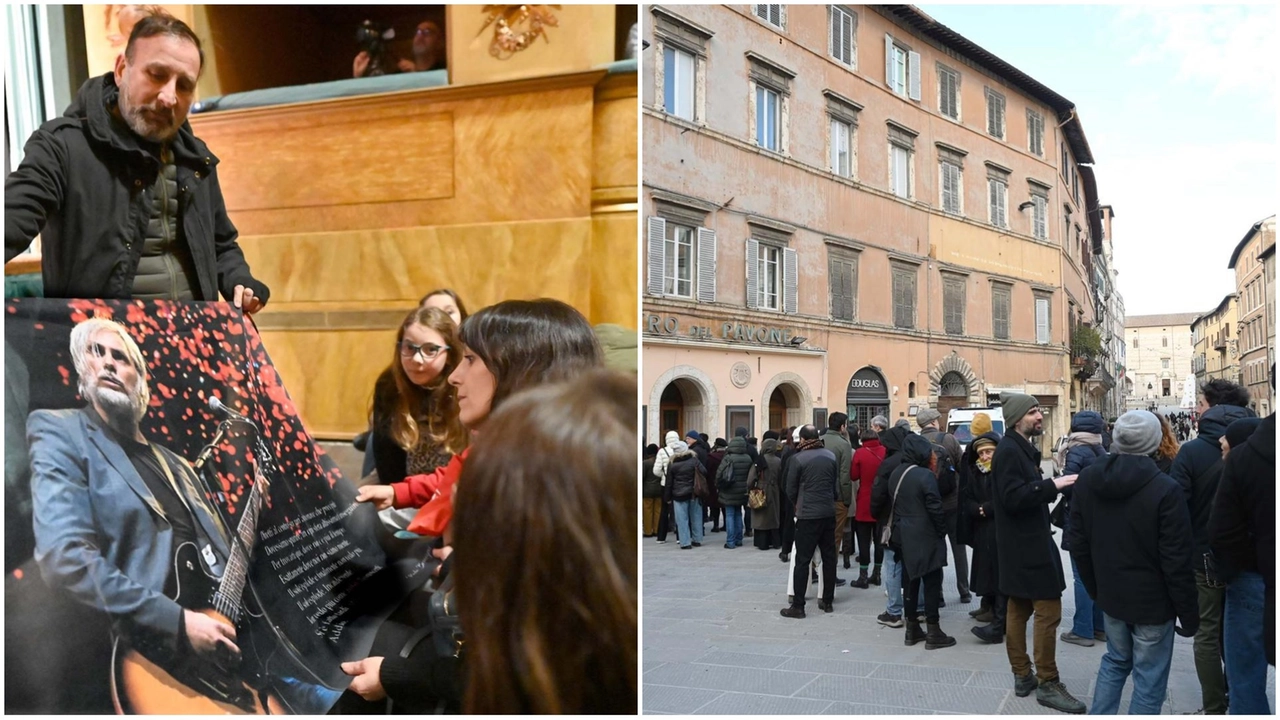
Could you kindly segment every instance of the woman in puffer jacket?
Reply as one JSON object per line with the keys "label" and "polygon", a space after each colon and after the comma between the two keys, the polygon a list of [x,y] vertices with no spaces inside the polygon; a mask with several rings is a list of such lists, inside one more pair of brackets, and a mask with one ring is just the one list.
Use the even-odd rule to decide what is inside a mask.
{"label": "woman in puffer jacket", "polygon": [[[1104,421],[1099,413],[1092,411],[1080,411],[1073,417],[1068,441],[1059,451],[1059,463],[1063,468],[1063,475],[1078,474],[1098,459],[1108,455],[1102,444]],[[1059,635],[1062,641],[1086,647],[1093,647],[1095,640],[1104,640],[1102,610],[1097,608],[1085,589],[1073,556],[1072,565],[1074,580],[1075,614],[1071,630]],[[1071,550],[1067,539],[1070,534],[1070,513],[1066,512],[1067,522],[1063,529],[1061,547],[1065,550]],[[1062,492],[1063,498],[1061,502],[1070,503],[1072,487],[1068,486]]]}
{"label": "woman in puffer jacket", "polygon": [[702,509],[701,502],[694,493],[696,472],[702,472],[705,478],[706,469],[698,457],[684,441],[677,441],[672,449],[673,454],[667,474],[671,498],[673,502],[677,536],[681,549],[688,549],[693,546],[700,546],[703,538]]}

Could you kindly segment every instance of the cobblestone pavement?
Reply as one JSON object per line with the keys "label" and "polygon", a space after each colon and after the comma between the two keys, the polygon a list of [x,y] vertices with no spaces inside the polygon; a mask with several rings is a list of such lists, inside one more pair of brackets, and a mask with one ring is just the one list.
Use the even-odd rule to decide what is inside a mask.
{"label": "cobblestone pavement", "polygon": [[[874,620],[885,608],[884,588],[854,589],[847,586],[836,589],[833,614],[819,612],[813,584],[802,621],[780,617],[779,610],[786,606],[786,568],[775,551],[756,551],[748,537],[743,548],[723,549],[724,533],[707,534],[702,547],[681,551],[672,534],[662,546],[650,538],[643,539],[643,707],[645,714],[1055,714],[1031,697],[1016,698],[1004,645],[983,645],[969,631],[978,624],[967,615],[977,604],[960,605],[951,566],[946,569],[941,626],[958,640],[954,647],[928,651],[923,644],[903,646],[903,630],[883,627]],[[1201,707],[1190,639],[1177,637],[1164,713],[1193,713]],[[1089,704],[1104,643],[1086,648],[1058,642],[1056,654],[1062,680],[1074,695]],[[1069,629],[1075,606],[1069,584],[1059,633]],[[839,566],[838,576],[851,580],[857,577],[856,554],[852,571]],[[1275,707],[1274,670],[1269,673],[1268,692]],[[1120,709],[1126,711],[1132,686],[1129,682]]]}

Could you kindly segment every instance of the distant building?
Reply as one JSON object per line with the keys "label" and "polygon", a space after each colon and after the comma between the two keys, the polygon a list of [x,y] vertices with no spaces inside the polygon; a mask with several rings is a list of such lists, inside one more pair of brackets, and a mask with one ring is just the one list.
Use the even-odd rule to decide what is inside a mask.
{"label": "distant building", "polygon": [[1128,409],[1141,409],[1152,405],[1178,407],[1183,395],[1187,378],[1192,375],[1192,358],[1195,352],[1192,343],[1191,323],[1201,316],[1197,313],[1177,313],[1126,317],[1125,331],[1127,342],[1128,372],[1134,383],[1133,391],[1128,398]]}
{"label": "distant building", "polygon": [[1193,345],[1192,369],[1198,386],[1211,379],[1225,379],[1239,383],[1240,369],[1240,352],[1237,335],[1238,323],[1237,296],[1234,292],[1224,297],[1216,308],[1195,319],[1191,325]]}
{"label": "distant building", "polygon": [[767,429],[825,420],[828,412],[843,411],[861,428],[876,414],[913,418],[920,408],[985,405],[1003,389],[1033,394],[1045,408],[1045,438],[1067,433],[1070,413],[1094,400],[1070,360],[1071,330],[1098,322],[1093,263],[1102,248],[1092,155],[1075,106],[1068,100],[910,5],[645,5],[642,104],[644,163],[642,198],[647,248],[643,306],[644,436],[652,441],[671,429],[727,436],[739,425],[758,436]]}
{"label": "distant building", "polygon": [[1274,252],[1275,238],[1275,215],[1254,224],[1237,245],[1230,258],[1227,268],[1235,270],[1239,312],[1239,337],[1241,345],[1240,382],[1250,390],[1252,408],[1261,416],[1268,415],[1275,406],[1270,386],[1269,369],[1274,357],[1274,343],[1275,327],[1273,303],[1274,294],[1268,291],[1263,255],[1267,250]]}

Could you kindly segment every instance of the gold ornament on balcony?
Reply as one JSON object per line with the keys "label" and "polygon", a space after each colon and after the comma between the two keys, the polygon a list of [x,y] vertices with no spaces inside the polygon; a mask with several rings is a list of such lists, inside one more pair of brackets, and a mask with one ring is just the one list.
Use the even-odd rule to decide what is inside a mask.
{"label": "gold ornament on balcony", "polygon": [[487,18],[477,37],[482,34],[492,25],[494,29],[489,51],[490,55],[500,60],[510,59],[518,52],[526,49],[540,36],[549,43],[546,27],[558,27],[558,21],[552,11],[561,9],[561,5],[486,5],[481,9]]}

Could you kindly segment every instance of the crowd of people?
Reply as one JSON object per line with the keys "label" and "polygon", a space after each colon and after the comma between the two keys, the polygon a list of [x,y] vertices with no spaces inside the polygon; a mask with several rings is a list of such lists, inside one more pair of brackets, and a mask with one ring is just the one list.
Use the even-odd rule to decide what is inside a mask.
{"label": "crowd of people", "polygon": [[[505,300],[468,315],[462,297],[448,289],[430,292],[405,318],[387,351],[390,362],[373,389],[365,478],[356,499],[384,511],[381,527],[388,556],[406,552],[405,543],[426,544],[435,569],[430,584],[416,590],[380,627],[368,657],[343,664],[351,683],[344,693],[314,687],[304,711],[428,713],[637,713],[638,595],[635,520],[635,376],[607,371],[596,332],[580,312],[558,300]],[[12,259],[41,234],[46,297],[229,301],[249,315],[264,308],[270,289],[250,272],[224,204],[213,155],[186,122],[205,61],[200,39],[186,24],[156,9],[137,21],[113,72],[88,80],[65,115],[42,125],[27,142],[22,163],[5,181],[5,260]],[[55,568],[90,597],[110,591],[122,600],[106,609],[114,620],[157,629],[180,652],[185,642],[195,653],[236,652],[234,627],[160,596],[176,563],[168,543],[129,536],[138,553],[121,560],[118,541],[86,520],[84,542],[52,538],[69,559]],[[109,396],[145,396],[146,362],[120,325],[104,321],[108,327],[86,326],[74,351],[81,381]],[[190,474],[181,458],[139,451],[140,471],[175,524],[199,536],[207,524],[204,509],[178,499],[196,492],[182,484]],[[93,401],[89,412],[57,416],[50,426],[59,441],[117,422],[122,437],[148,449],[136,426],[146,404],[140,410]],[[121,533],[152,529],[154,501],[130,506]],[[88,470],[108,498],[121,481],[100,458]],[[414,43],[440,49],[439,28],[424,22]],[[205,563],[227,555],[215,537],[203,546]],[[62,492],[45,504],[51,514],[81,494]],[[48,474],[64,477],[67,471],[49,464]],[[110,502],[103,513],[124,511]]]}
{"label": "crowd of people", "polygon": [[[904,631],[904,643],[937,650],[957,644],[940,626],[944,568],[953,564],[959,603],[981,602],[968,613],[978,624],[969,629],[978,643],[1005,645],[1016,694],[1058,711],[1081,714],[1088,708],[1064,685],[1057,669],[1056,642],[1106,647],[1099,661],[1092,713],[1118,713],[1123,687],[1133,677],[1129,713],[1159,713],[1166,697],[1175,635],[1191,637],[1205,714],[1270,713],[1265,690],[1268,664],[1274,665],[1274,416],[1259,420],[1250,409],[1247,389],[1220,379],[1202,384],[1196,428],[1186,428],[1191,416],[1168,418],[1139,409],[1108,422],[1093,410],[1074,413],[1070,433],[1057,447],[1053,473],[1044,472],[1038,438],[1045,422],[1037,400],[1029,395],[1002,392],[1000,406],[1007,433],[996,432],[989,413],[976,413],[966,447],[940,428],[940,413],[927,407],[916,416],[920,431],[877,415],[866,430],[849,429],[847,415],[832,413],[824,430],[809,425],[766,432],[758,452],[746,429],[739,427],[731,444],[690,431],[684,440],[668,431],[665,446],[648,445],[643,468],[644,534],[662,544],[673,525],[681,548],[699,547],[707,521],[718,527],[719,510],[751,503],[759,550],[778,549],[788,569],[786,618],[805,619],[808,587],[818,581],[818,609],[834,612],[839,553],[847,569],[856,542],[859,569],[853,588],[884,585],[887,602],[878,622]],[[1066,583],[1062,552],[1070,559],[1075,610],[1069,629],[1059,634]],[[847,536],[841,527],[847,517],[854,521]],[[1197,433],[1180,443],[1179,431]]]}

